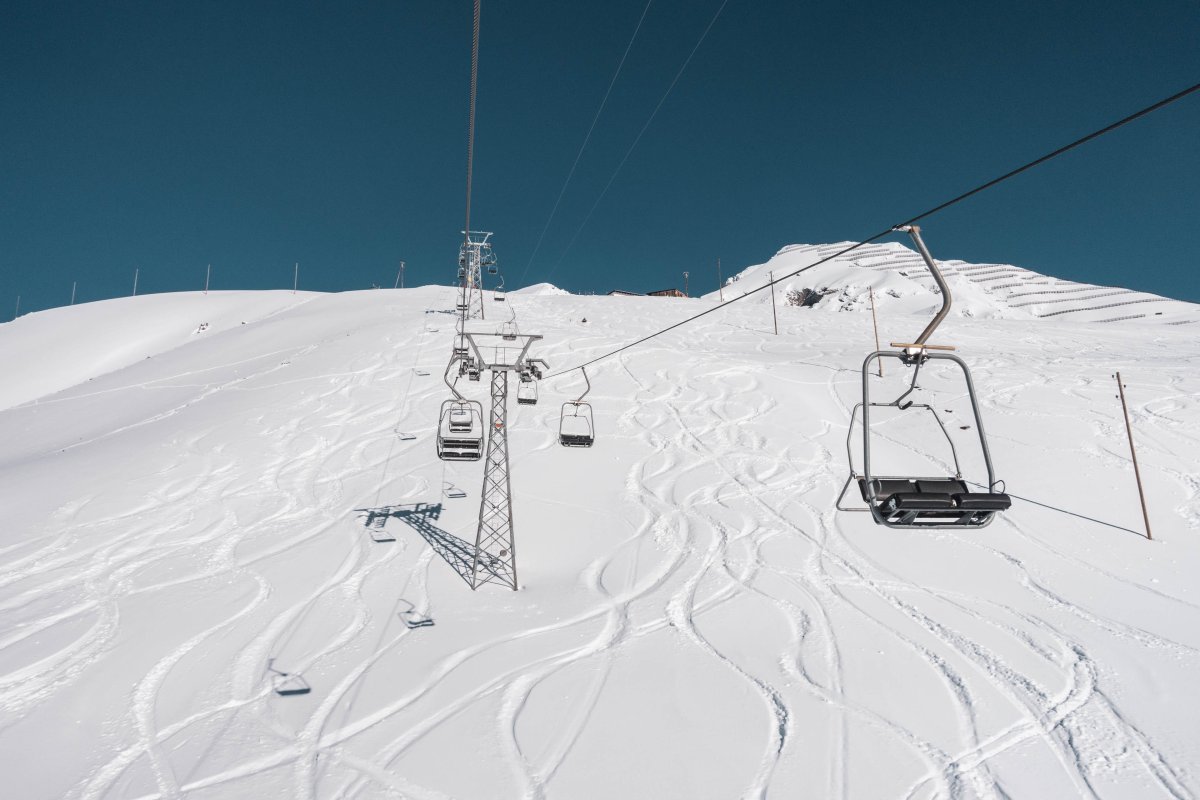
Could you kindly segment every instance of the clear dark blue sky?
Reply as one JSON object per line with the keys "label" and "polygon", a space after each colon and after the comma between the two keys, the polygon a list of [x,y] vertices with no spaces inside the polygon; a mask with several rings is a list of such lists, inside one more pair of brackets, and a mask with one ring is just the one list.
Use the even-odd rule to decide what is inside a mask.
{"label": "clear dark blue sky", "polygon": [[[766,259],[784,243],[858,240],[1200,79],[1200,5],[1192,0],[1148,2],[774,2],[730,0],[570,251],[568,244],[722,1],[654,0],[553,223],[531,264],[535,246],[646,0],[589,3],[483,0],[473,225],[490,231],[509,286],[547,279],[573,291],[646,290],[681,284],[680,271],[690,269],[692,293],[715,289],[714,260],[721,256],[726,274]],[[19,294],[23,312],[68,303],[73,279],[81,302],[129,293],[134,267],[141,269],[139,293],[199,289],[211,261],[214,289],[290,287],[293,261],[301,264],[301,288],[332,291],[393,284],[399,259],[407,260],[407,284],[451,282],[463,218],[471,1],[353,3],[10,2],[0,25],[0,318],[9,318]],[[1194,96],[923,223],[935,256],[1009,262],[1080,281],[1128,286],[1200,302],[1200,94]]]}

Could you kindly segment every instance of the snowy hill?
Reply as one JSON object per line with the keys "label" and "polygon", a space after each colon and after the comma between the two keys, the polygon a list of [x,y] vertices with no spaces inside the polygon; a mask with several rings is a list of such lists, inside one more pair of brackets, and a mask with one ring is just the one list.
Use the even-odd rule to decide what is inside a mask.
{"label": "snowy hill", "polygon": [[[937,260],[954,296],[953,315],[1005,319],[1060,318],[1065,321],[1088,323],[1138,320],[1173,325],[1200,323],[1200,306],[1143,292],[1065,281],[1006,264],[973,264],[957,260]],[[932,277],[918,252],[898,242],[868,244],[776,286],[782,304],[788,291],[818,290],[830,293],[823,301],[812,307],[827,311],[859,310],[869,303],[868,288],[873,288],[879,313],[923,313],[931,315],[940,304]],[[780,250],[768,263],[747,268],[729,280],[725,293],[726,298],[765,285],[771,272],[780,277],[851,247],[853,241],[826,245],[791,245]],[[770,303],[769,293],[762,293],[755,302]],[[716,300],[717,291],[706,296]]]}
{"label": "snowy hill", "polygon": [[[589,368],[598,440],[590,450],[557,445],[559,406],[584,388],[578,371],[545,382],[539,405],[510,407],[512,481],[522,591],[467,588],[453,556],[473,544],[482,464],[439,462],[432,443],[454,325],[454,290],[442,287],[298,296],[253,292],[150,296],[40,312],[0,326],[0,367],[8,378],[0,418],[0,765],[6,796],[25,798],[268,798],[1193,797],[1200,793],[1200,589],[1200,341],[1189,322],[1198,307],[1165,299],[1128,306],[1146,318],[1107,324],[1109,297],[1020,305],[1058,285],[951,263],[958,311],[937,334],[973,366],[997,472],[1016,500],[990,528],[966,532],[888,530],[833,505],[847,475],[846,428],[874,333],[859,290],[876,287],[883,341],[915,336],[936,304],[926,276],[893,245],[796,281],[837,289],[813,308],[779,308],[780,336],[757,297]],[[544,336],[535,352],[561,370],[712,305],[708,299],[572,296],[541,290],[487,306],[489,317]],[[927,429],[881,414],[879,455],[932,471],[948,467]],[[944,412],[969,474],[980,469],[961,385],[930,369],[920,393]],[[1113,371],[1124,376],[1155,537],[1145,540]],[[817,255],[832,246],[790,248],[741,276],[734,288]],[[889,362],[881,384],[898,394],[905,375]],[[486,380],[465,390],[486,402]]]}
{"label": "snowy hill", "polygon": [[512,291],[513,294],[535,296],[560,296],[569,294],[570,293],[549,283],[538,283]]}

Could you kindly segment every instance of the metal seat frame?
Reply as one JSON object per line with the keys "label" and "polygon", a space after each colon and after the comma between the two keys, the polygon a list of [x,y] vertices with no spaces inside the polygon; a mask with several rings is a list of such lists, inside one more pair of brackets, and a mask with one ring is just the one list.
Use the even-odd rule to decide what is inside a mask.
{"label": "metal seat frame", "polygon": [[[482,404],[478,401],[466,400],[449,380],[449,375],[458,359],[457,354],[449,361],[444,379],[454,396],[444,401],[440,408],[436,444],[437,454],[440,459],[447,461],[479,461],[483,454],[484,442],[484,421]],[[470,431],[464,432],[452,428],[452,413],[456,410],[465,410],[470,418]]]}
{"label": "metal seat frame", "polygon": [[[868,355],[862,365],[862,401],[853,408],[846,443],[850,473],[834,505],[841,511],[869,511],[876,523],[893,528],[921,528],[944,529],[982,528],[991,523],[995,513],[1008,507],[1010,499],[1003,491],[1003,482],[996,479],[972,376],[966,363],[955,354],[936,351],[954,349],[927,345],[926,341],[948,313],[952,302],[950,291],[921,237],[918,226],[906,226],[897,229],[910,233],[942,294],[943,306],[913,344],[893,345],[905,349],[894,351],[877,350]],[[882,476],[871,473],[870,410],[884,406],[900,410],[925,409],[932,415],[949,445],[955,474],[951,477]],[[987,493],[970,493],[961,491],[917,492],[920,482],[956,489],[965,487],[955,445],[940,417],[931,405],[904,400],[916,390],[921,367],[930,360],[952,362],[960,369],[964,378],[987,475]],[[880,359],[895,359],[914,370],[908,388],[892,402],[873,402],[870,397],[871,367]],[[860,411],[863,425],[863,467],[861,475],[854,470],[852,441],[855,423]],[[914,492],[879,494],[877,481],[911,481]],[[857,480],[866,508],[845,507],[843,502],[850,485]]]}
{"label": "metal seat frame", "polygon": [[517,388],[517,403],[520,405],[536,405],[538,401],[538,391],[537,382],[531,378],[526,379],[523,376]]}
{"label": "metal seat frame", "polygon": [[[584,400],[591,388],[586,369],[582,369],[587,386],[584,392],[576,400],[563,403],[560,413],[559,442],[566,447],[590,447],[594,444],[595,436],[594,416],[592,406]],[[568,433],[564,430],[568,418],[577,418],[585,420],[588,430],[588,434],[578,434]],[[569,414],[568,408],[572,409]]]}

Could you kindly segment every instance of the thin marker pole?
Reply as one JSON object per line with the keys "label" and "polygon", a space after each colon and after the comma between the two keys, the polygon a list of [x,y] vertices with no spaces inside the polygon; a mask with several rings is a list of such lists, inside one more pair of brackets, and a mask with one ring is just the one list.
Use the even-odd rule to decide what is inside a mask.
{"label": "thin marker pole", "polygon": [[133,284],[133,289],[132,296],[136,296],[137,292],[137,288],[139,272],[139,268],[135,267],[135,272]]}
{"label": "thin marker pole", "polygon": [[778,335],[778,326],[776,304],[775,300],[774,285],[773,271],[769,273],[771,296],[771,302],[773,315],[775,335]]}
{"label": "thin marker pole", "polygon": [[684,270],[683,275],[685,282],[685,286],[684,293],[685,297],[690,296],[688,290],[688,286],[689,272]]}
{"label": "thin marker pole", "polygon": [[208,295],[211,273],[211,264],[209,264],[207,268],[206,275],[206,279],[205,283],[204,294]]}
{"label": "thin marker pole", "polygon": [[1132,437],[1131,426],[1124,393],[1124,388],[1120,372],[1116,372],[1116,380],[1117,380],[1127,434],[1130,446],[1131,456],[1133,464],[1146,531],[1147,540],[1152,540],[1151,531],[1146,502],[1137,459]]}
{"label": "thin marker pole", "polygon": [[[878,331],[877,325],[875,304],[873,292],[873,287],[869,287],[871,308],[875,342],[875,347],[876,351],[880,350]],[[878,371],[878,376],[882,379],[882,359],[876,359]]]}
{"label": "thin marker pole", "polygon": [[393,288],[403,288],[403,277],[405,266],[405,262],[400,260],[399,264],[400,264],[395,286]]}
{"label": "thin marker pole", "polygon": [[294,283],[293,292],[294,296],[297,292],[298,286],[298,262],[296,262],[294,269]]}
{"label": "thin marker pole", "polygon": [[73,281],[70,305],[74,305],[76,294],[77,281]]}
{"label": "thin marker pole", "polygon": [[719,294],[721,302],[724,302],[723,293],[723,282],[721,273],[721,269],[720,258],[717,258],[718,285],[719,283]]}
{"label": "thin marker pole", "polygon": [[16,308],[14,314],[14,320],[19,317],[20,299],[22,298],[18,294],[16,301]]}

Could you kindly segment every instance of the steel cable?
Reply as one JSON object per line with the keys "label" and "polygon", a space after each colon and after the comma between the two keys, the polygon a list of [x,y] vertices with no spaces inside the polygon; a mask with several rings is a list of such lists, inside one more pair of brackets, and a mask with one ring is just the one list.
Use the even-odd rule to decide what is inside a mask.
{"label": "steel cable", "polygon": [[837,258],[891,234],[897,228],[912,224],[935,214],[966,199],[1112,131],[1175,102],[1200,90],[1198,83],[1093,132],[951,199],[873,235],[820,260],[775,279],[745,293],[618,348],[580,364],[547,376],[547,380],[590,366],[703,317],[779,283]]}
{"label": "steel cable", "polygon": [[523,281],[539,250],[577,168],[579,162],[588,144],[600,117],[603,112],[613,88],[622,70],[624,64],[643,24],[644,20],[653,0],[648,0],[639,20],[608,86],[605,94],[558,195],[549,217],[538,239],[519,280]]}
{"label": "steel cable", "polygon": [[464,231],[464,242],[469,241],[473,163],[473,149],[475,126],[477,86],[479,33],[481,0],[475,0],[474,7],[470,91],[468,137],[466,181],[466,209]]}
{"label": "steel cable", "polygon": [[604,187],[547,276],[546,282],[552,278],[567,256],[625,165],[686,70],[691,61],[722,13],[729,0],[725,0],[721,4],[664,93],[612,174]]}

